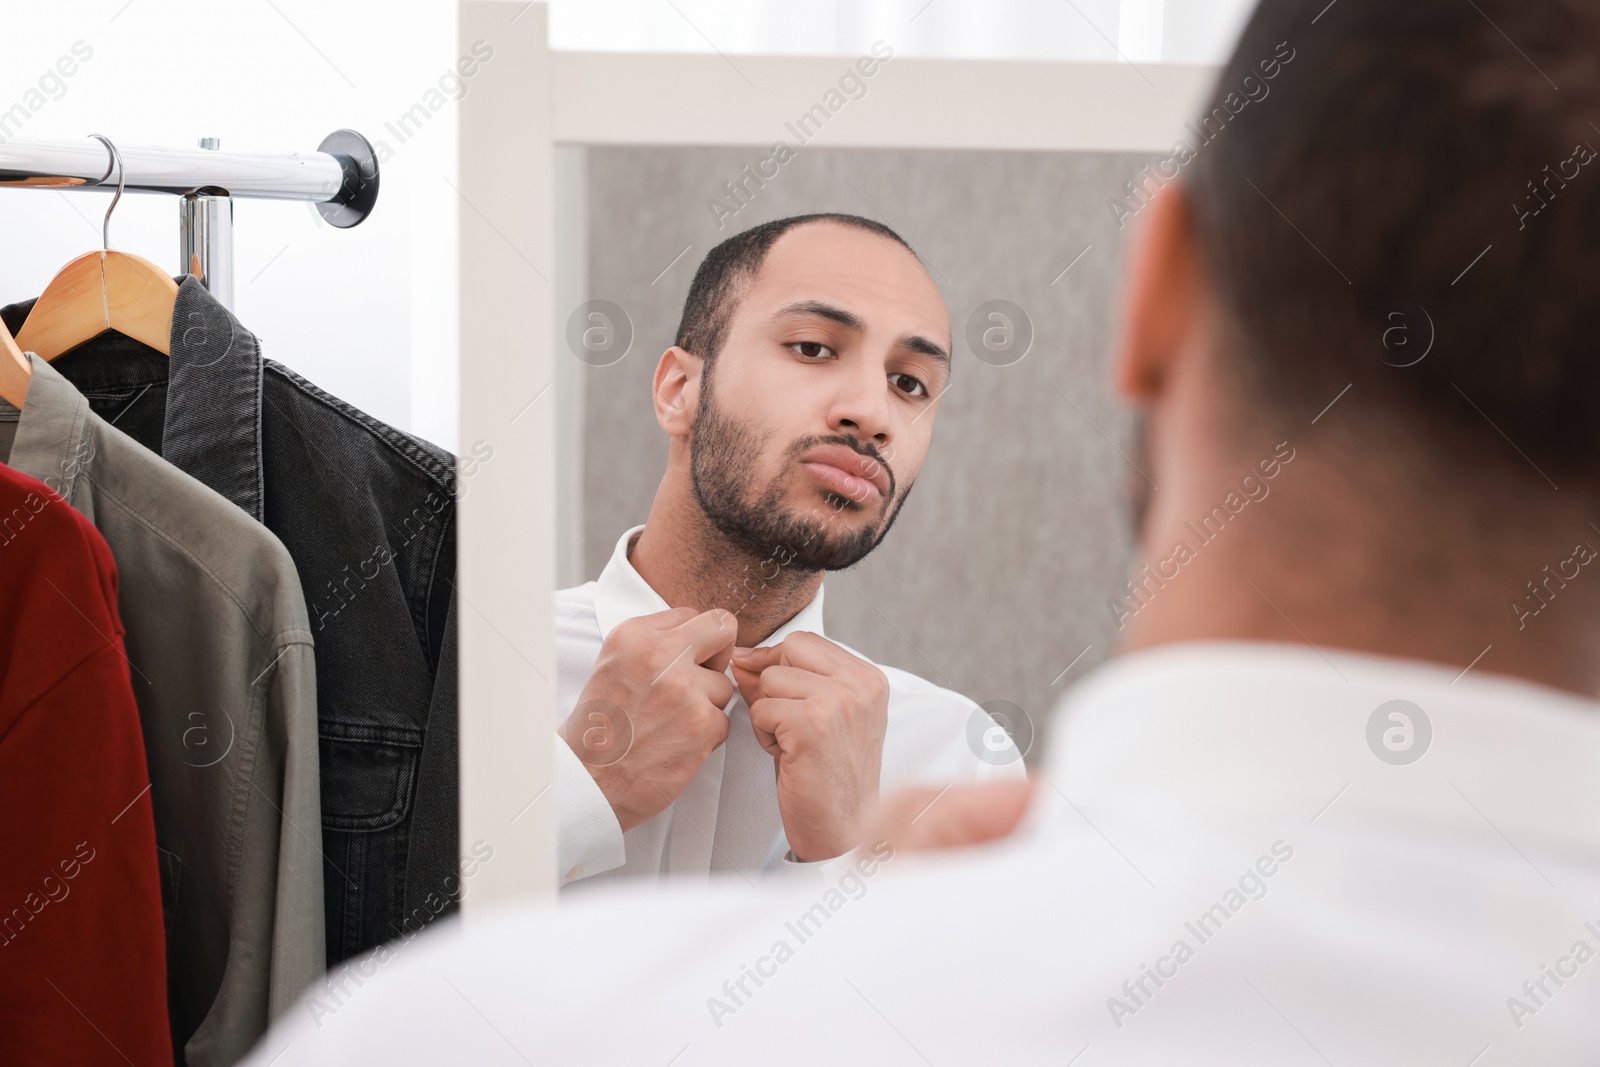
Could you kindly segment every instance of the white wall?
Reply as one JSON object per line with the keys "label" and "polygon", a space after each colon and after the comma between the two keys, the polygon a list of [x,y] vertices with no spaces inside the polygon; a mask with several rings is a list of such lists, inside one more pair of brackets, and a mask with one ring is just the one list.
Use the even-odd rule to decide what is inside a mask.
{"label": "white wall", "polygon": [[726,54],[860,54],[878,37],[894,41],[897,54],[907,56],[1148,61],[1214,63],[1224,59],[1255,0],[1003,0],[555,0],[551,2],[551,44],[557,50],[719,52]]}
{"label": "white wall", "polygon": [[[236,203],[236,315],[263,339],[264,352],[375,416],[452,448],[456,446],[456,194],[446,180],[455,176],[456,126],[455,107],[445,104],[404,142],[386,127],[425,97],[456,59],[455,5],[447,0],[319,3],[308,0],[261,0],[227,5],[158,0],[98,0],[68,5],[8,4],[0,44],[0,114],[21,102],[28,117],[0,128],[5,138],[79,138],[96,131],[119,142],[189,146],[202,136],[221,137],[223,148],[310,151],[336,127],[353,127],[394,152],[381,166],[381,191],[375,214],[355,230],[340,231],[324,224],[309,205],[256,201]],[[0,303],[36,296],[67,259],[96,247],[109,194],[0,188]],[[176,199],[168,196],[129,195],[118,205],[111,227],[112,244],[179,271]],[[93,56],[59,84],[45,74],[81,40]]]}

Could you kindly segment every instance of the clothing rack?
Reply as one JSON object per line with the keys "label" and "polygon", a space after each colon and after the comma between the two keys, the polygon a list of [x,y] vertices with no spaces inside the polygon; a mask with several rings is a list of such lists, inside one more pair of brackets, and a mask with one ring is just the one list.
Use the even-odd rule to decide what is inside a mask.
{"label": "clothing rack", "polygon": [[0,187],[37,188],[70,191],[121,187],[123,192],[163,193],[180,197],[180,273],[195,274],[218,301],[231,310],[234,296],[232,204],[235,197],[313,202],[326,222],[338,228],[351,228],[365,219],[375,207],[379,185],[377,158],[368,140],[354,130],[340,129],[327,136],[313,153],[221,152],[217,138],[201,138],[197,148],[171,148],[143,145],[116,145],[114,152],[100,140],[9,140],[0,145]]}

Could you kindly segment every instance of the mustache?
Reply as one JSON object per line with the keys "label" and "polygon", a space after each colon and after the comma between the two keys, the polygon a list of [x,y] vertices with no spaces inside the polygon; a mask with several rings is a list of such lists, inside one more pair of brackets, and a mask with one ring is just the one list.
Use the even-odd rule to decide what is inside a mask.
{"label": "mustache", "polygon": [[[897,493],[898,481],[887,456],[871,444],[847,434],[834,435],[815,435],[802,438],[791,445],[788,451],[791,458],[796,458],[818,445],[843,445],[884,470],[888,477],[889,487],[886,502],[894,499]],[[864,466],[861,474],[870,476],[874,469]]]}

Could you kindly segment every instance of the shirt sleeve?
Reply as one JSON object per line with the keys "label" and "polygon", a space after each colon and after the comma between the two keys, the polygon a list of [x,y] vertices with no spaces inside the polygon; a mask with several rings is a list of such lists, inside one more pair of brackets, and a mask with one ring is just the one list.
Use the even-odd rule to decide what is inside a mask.
{"label": "shirt sleeve", "polygon": [[797,880],[808,879],[819,882],[834,878],[837,873],[854,864],[861,849],[857,848],[830,859],[815,861],[801,861],[795,858],[792,850],[785,853],[778,868],[768,872],[767,878],[787,884]]}
{"label": "shirt sleeve", "polygon": [[605,796],[584,764],[560,736],[555,734],[555,782],[558,794],[558,869],[562,885],[622,866],[625,860],[625,849],[622,829]]}
{"label": "shirt sleeve", "polygon": [[[276,724],[285,742],[277,760],[262,760],[255,785],[271,802],[276,830],[277,862],[268,1005],[268,1019],[277,1019],[325,970],[324,860],[322,851],[315,671],[312,645],[298,640],[283,645],[270,680],[267,722]],[[330,878],[343,877],[337,871]]]}

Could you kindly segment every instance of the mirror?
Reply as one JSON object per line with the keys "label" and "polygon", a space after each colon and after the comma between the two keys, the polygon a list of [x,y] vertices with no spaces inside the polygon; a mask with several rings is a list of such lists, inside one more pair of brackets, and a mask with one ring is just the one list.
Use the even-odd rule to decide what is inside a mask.
{"label": "mirror", "polygon": [[[1131,552],[1130,492],[1144,475],[1135,464],[1132,416],[1111,394],[1107,370],[1132,200],[1125,187],[1154,157],[1137,153],[802,148],[783,161],[770,148],[636,146],[558,147],[556,163],[557,216],[558,588],[574,587],[599,576],[623,531],[644,522],[667,464],[667,440],[652,408],[652,377],[662,353],[673,344],[691,278],[716,244],[758,223],[814,212],[855,213],[893,228],[913,247],[946,303],[955,358],[947,390],[933,407],[937,427],[914,489],[883,542],[855,566],[825,575],[825,634],[880,664],[891,665],[965,696],[988,711],[1031,763],[1041,757],[1047,712],[1073,679],[1107,657],[1114,642]],[[980,756],[993,732],[979,730],[969,742]],[[561,692],[563,717],[577,697]]]}

